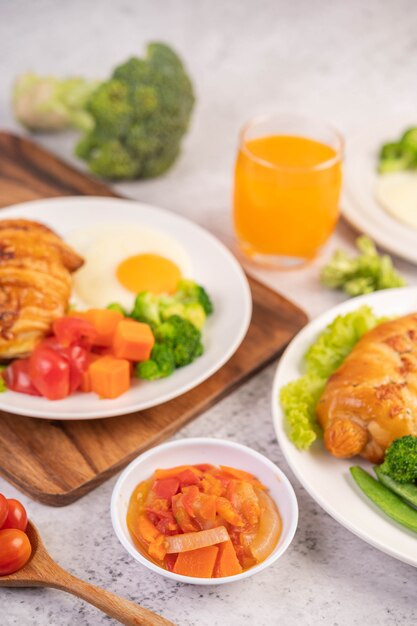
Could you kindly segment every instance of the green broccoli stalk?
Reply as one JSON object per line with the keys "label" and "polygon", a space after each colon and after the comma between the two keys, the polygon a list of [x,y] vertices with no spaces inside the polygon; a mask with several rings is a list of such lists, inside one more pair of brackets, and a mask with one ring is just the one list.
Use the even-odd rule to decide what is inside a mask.
{"label": "green broccoli stalk", "polygon": [[17,120],[32,130],[59,130],[71,126],[83,129],[85,133],[76,146],[76,155],[87,162],[91,171],[99,176],[116,180],[153,177],[162,174],[173,164],[179,153],[182,139],[188,128],[195,99],[192,84],[180,59],[170,47],[161,43],[150,43],[145,58],[132,58],[116,68],[110,78],[100,83],[90,83],[81,79],[60,80],[52,77],[43,78],[32,74],[21,77],[16,84],[14,92],[14,107]]}
{"label": "green broccoli stalk", "polygon": [[86,110],[87,102],[98,86],[98,81],[88,81],[81,78],[71,78],[60,80],[52,76],[40,77],[33,73],[27,73],[19,77],[14,86],[13,97],[14,112],[17,119],[22,125],[33,131],[58,131],[70,127],[74,127],[85,131],[91,129],[94,124],[93,118]]}
{"label": "green broccoli stalk", "polygon": [[399,483],[413,483],[417,481],[417,437],[412,435],[407,435],[393,441],[386,451],[384,461],[379,470],[386,474]]}

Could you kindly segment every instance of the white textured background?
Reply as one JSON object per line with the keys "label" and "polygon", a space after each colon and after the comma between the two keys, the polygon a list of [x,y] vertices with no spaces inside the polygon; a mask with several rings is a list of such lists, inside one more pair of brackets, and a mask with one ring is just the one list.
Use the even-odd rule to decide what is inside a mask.
{"label": "white textured background", "polygon": [[[320,117],[336,125],[347,137],[368,125],[392,115],[417,116],[417,5],[415,0],[292,0],[54,0],[0,0],[0,126],[20,132],[9,107],[12,82],[19,73],[32,69],[40,73],[81,74],[90,77],[105,77],[113,66],[131,55],[141,53],[147,40],[165,40],[181,53],[195,82],[198,104],[181,159],[165,177],[152,181],[117,185],[127,195],[192,217],[233,246],[230,216],[232,172],[238,130],[247,119],[259,113],[292,110]],[[330,519],[295,482],[301,515],[295,542],[284,558],[273,567],[250,580],[224,587],[200,588],[172,584],[133,563],[114,537],[108,512],[113,479],[76,504],[56,510],[23,499],[38,524],[52,554],[73,573],[140,602],[184,626],[298,625],[323,624],[334,626],[408,625],[416,622],[415,571],[368,546]],[[273,368],[269,369],[182,431],[181,435],[215,435],[238,440],[262,451],[288,471],[275,440],[270,417],[269,397]],[[109,624],[109,620],[81,602],[54,591],[26,590],[0,590],[1,626],[80,626]],[[344,298],[327,291],[318,284],[318,269],[336,246],[351,247],[355,234],[342,223],[320,259],[306,269],[292,273],[257,272],[265,281],[290,296],[313,316]],[[38,136],[38,141],[69,161],[75,137],[70,133],[62,136]],[[414,267],[401,262],[398,266],[412,283],[416,283]],[[0,490],[14,495],[15,491],[0,480]]]}

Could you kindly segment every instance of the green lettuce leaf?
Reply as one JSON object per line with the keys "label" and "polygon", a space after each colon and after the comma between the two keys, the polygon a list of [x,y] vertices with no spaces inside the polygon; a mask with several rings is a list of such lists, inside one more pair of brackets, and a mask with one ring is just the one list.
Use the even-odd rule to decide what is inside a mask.
{"label": "green lettuce leaf", "polygon": [[289,383],[281,389],[280,396],[281,405],[284,412],[286,429],[291,440],[299,449],[308,449],[311,445],[321,434],[321,429],[316,419],[316,406],[328,379],[341,364],[362,336],[387,318],[377,317],[369,306],[363,306],[358,309],[345,315],[336,317],[317,338],[304,355],[305,375],[298,379]]}

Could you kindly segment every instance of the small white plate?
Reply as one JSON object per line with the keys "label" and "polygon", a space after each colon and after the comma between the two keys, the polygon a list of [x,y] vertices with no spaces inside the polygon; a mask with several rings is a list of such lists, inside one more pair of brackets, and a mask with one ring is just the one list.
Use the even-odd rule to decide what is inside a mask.
{"label": "small white plate", "polygon": [[358,489],[351,478],[349,468],[357,463],[372,473],[372,465],[358,457],[351,459],[338,459],[329,454],[321,441],[315,442],[309,451],[300,451],[290,441],[285,431],[284,418],[279,399],[280,389],[289,382],[303,375],[303,357],[307,349],[316,339],[320,332],[339,315],[345,314],[367,303],[379,315],[398,316],[417,311],[417,286],[383,291],[352,299],[328,311],[307,325],[293,340],[282,357],[277,369],[272,389],[272,404],[273,420],[278,442],[289,465],[303,486],[322,508],[341,524],[370,544],[382,551],[400,560],[417,567],[417,535],[392,521],[371,503]]}
{"label": "small white plate", "polygon": [[[267,458],[249,447],[227,440],[207,438],[190,438],[165,443],[151,449],[138,457],[123,471],[114,488],[111,501],[111,514],[113,527],[120,542],[131,556],[149,569],[170,579],[190,584],[207,585],[215,585],[238,581],[251,576],[263,570],[282,556],[292,541],[298,524],[298,507],[296,497],[290,482],[281,470]],[[228,465],[251,473],[264,484],[279,510],[282,522],[282,530],[277,546],[265,561],[237,575],[220,578],[194,578],[167,571],[147,559],[137,550],[127,527],[126,517],[130,498],[136,486],[151,476],[156,469],[175,467],[181,465],[192,465],[206,463],[217,465]]]}
{"label": "small white plate", "polygon": [[414,121],[406,120],[390,120],[371,126],[367,131],[357,135],[354,139],[347,144],[345,171],[345,188],[342,201],[342,212],[347,221],[356,229],[370,236],[377,244],[393,254],[417,264],[417,231],[390,215],[377,201],[375,195],[377,180],[377,171],[378,153],[382,144],[397,140],[406,129],[417,124],[417,114]]}
{"label": "small white plate", "polygon": [[192,278],[205,287],[213,300],[214,312],[208,319],[203,336],[204,354],[189,366],[176,370],[171,377],[151,382],[134,380],[131,389],[120,397],[113,400],[101,399],[95,394],[76,393],[63,400],[54,401],[8,391],[0,395],[0,410],[39,418],[65,420],[74,419],[96,419],[139,411],[161,404],[182,394],[200,384],[226,363],[238,348],[246,334],[251,319],[252,305],[250,289],[242,268],[228,249],[213,236],[198,225],[171,212],[130,200],[85,196],[39,200],[21,204],[1,210],[0,219],[23,217],[45,223],[65,239],[72,231],[104,224],[118,222],[148,226],[166,233],[182,246],[190,259],[192,270]]}

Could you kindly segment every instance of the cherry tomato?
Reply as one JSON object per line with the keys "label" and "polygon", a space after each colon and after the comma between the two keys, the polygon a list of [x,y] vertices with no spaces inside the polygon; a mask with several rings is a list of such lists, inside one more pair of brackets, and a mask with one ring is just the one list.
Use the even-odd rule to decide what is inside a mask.
{"label": "cherry tomato", "polygon": [[75,343],[84,347],[90,347],[92,342],[97,335],[97,331],[91,323],[86,320],[74,317],[66,316],[55,320],[53,324],[53,331],[60,344],[65,347]]}
{"label": "cherry tomato", "polygon": [[12,499],[7,499],[8,507],[8,513],[6,518],[3,524],[0,528],[2,529],[16,529],[20,530],[25,531],[27,526],[27,515],[26,511],[24,507],[18,500]]}
{"label": "cherry tomato", "polygon": [[4,523],[5,523],[8,513],[9,506],[8,501],[4,495],[0,493],[0,529],[2,528]]}
{"label": "cherry tomato", "polygon": [[12,363],[4,370],[3,375],[7,388],[14,391],[31,395],[37,396],[41,395],[32,382],[29,371],[29,358],[17,360]]}
{"label": "cherry tomato", "polygon": [[37,388],[41,395],[51,400],[56,400],[64,398],[68,396],[70,391],[70,367],[67,358],[51,348],[41,343],[35,349],[29,359],[29,372],[33,385]]}
{"label": "cherry tomato", "polygon": [[32,549],[29,539],[25,533],[21,530],[15,529],[4,529],[0,531],[0,576],[11,574],[22,568],[26,564],[30,557]]}

